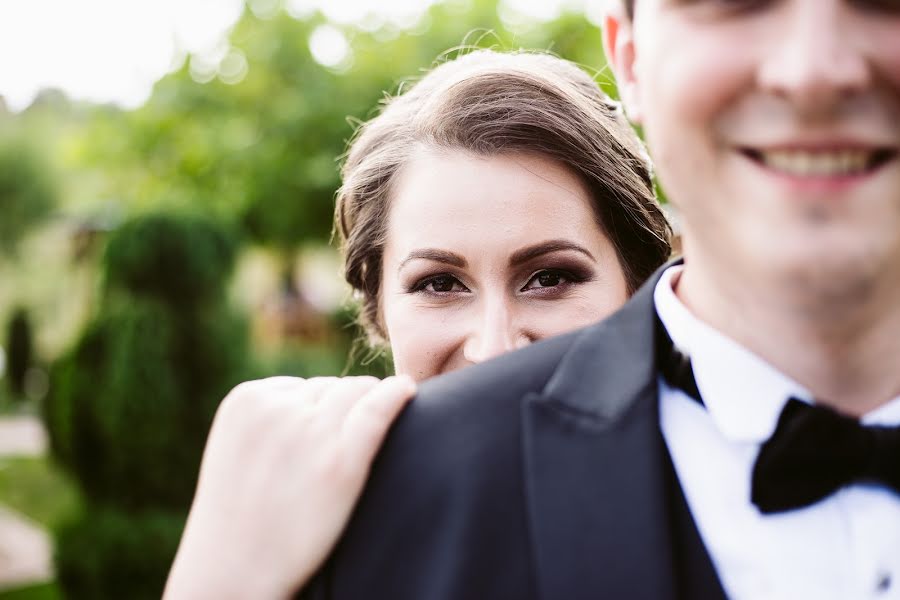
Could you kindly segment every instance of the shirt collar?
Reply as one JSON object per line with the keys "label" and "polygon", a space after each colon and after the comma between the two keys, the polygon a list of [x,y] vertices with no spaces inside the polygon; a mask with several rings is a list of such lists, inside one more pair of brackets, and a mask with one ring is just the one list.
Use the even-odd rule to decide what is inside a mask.
{"label": "shirt collar", "polygon": [[[674,286],[683,269],[683,263],[667,268],[654,289],[654,303],[659,317],[677,349],[690,358],[696,382],[705,406],[719,430],[732,441],[761,442],[769,438],[774,431],[781,411],[788,398],[793,397],[812,404],[812,394],[805,388],[780,372],[762,359],[694,316],[674,293]],[[864,425],[900,426],[900,395],[889,402],[862,416],[860,420]]]}
{"label": "shirt collar", "polygon": [[781,411],[788,398],[792,396],[811,403],[811,394],[805,388],[781,373],[763,360],[694,316],[674,293],[674,286],[684,267],[680,264],[667,268],[654,289],[654,302],[658,315],[676,347],[690,358],[697,385],[707,410],[720,432],[728,439],[738,442],[761,442],[770,437],[776,426]]}

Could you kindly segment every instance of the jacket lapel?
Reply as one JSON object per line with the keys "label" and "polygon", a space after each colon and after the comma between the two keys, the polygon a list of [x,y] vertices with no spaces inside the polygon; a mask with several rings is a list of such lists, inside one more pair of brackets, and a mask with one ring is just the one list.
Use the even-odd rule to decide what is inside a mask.
{"label": "jacket lapel", "polygon": [[658,274],[620,311],[603,322],[588,329],[576,339],[542,393],[529,396],[523,404],[523,447],[526,493],[540,596],[545,599],[624,598],[661,600],[677,597],[678,582],[672,554],[671,465],[659,427],[657,382],[654,355],[655,310],[652,297]]}

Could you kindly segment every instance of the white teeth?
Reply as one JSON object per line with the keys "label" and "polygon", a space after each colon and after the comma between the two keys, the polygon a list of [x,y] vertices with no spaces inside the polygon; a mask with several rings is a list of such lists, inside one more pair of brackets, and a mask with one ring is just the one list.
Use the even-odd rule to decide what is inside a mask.
{"label": "white teeth", "polygon": [[772,168],[795,176],[837,176],[858,174],[865,171],[870,162],[872,156],[870,152],[853,150],[826,152],[814,152],[787,150],[765,151],[758,153],[763,163]]}

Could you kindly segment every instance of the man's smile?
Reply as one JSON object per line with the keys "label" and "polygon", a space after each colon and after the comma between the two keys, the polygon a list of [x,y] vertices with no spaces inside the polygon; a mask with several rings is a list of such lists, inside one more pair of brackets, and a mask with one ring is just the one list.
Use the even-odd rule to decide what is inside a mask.
{"label": "man's smile", "polygon": [[897,148],[887,147],[840,146],[832,144],[828,147],[810,148],[785,146],[770,148],[740,148],[741,153],[754,162],[771,171],[794,178],[815,179],[842,179],[870,174],[897,157]]}

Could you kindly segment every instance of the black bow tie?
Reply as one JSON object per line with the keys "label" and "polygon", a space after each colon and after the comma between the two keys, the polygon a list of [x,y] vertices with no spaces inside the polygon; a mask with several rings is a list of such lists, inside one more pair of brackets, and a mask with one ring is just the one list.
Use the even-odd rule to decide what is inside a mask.
{"label": "black bow tie", "polygon": [[791,397],[784,406],[775,431],[770,439],[763,444],[753,469],[752,500],[764,513],[779,512],[810,505],[830,495],[842,487],[856,483],[872,483],[887,486],[900,494],[900,427],[862,426],[857,420],[820,405],[811,405]]}
{"label": "black bow tie", "polygon": [[[775,432],[762,446],[753,468],[751,501],[764,513],[782,512],[811,505],[827,497],[841,488],[856,483],[869,483],[888,487],[900,494],[900,427],[864,426],[855,419],[820,405],[811,405],[791,397],[783,408]],[[689,359],[676,350],[661,324],[662,332],[657,341],[659,371],[670,386],[680,389],[703,405]]]}

